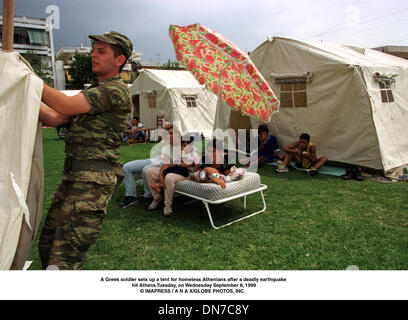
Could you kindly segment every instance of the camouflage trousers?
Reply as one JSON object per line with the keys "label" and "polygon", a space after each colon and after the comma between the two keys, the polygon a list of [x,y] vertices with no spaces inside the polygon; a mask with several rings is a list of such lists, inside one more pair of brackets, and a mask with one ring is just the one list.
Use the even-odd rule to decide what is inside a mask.
{"label": "camouflage trousers", "polygon": [[109,202],[115,189],[115,185],[102,185],[90,182],[72,181],[62,181],[56,192],[45,221],[39,241],[39,252],[42,265],[44,269],[50,265],[55,265],[61,270],[81,270],[85,260],[86,254],[90,246],[95,243],[98,237],[106,211]]}

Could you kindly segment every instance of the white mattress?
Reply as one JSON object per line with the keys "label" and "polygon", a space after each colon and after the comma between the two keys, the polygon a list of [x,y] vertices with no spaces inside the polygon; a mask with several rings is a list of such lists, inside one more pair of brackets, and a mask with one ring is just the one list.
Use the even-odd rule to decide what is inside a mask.
{"label": "white mattress", "polygon": [[209,183],[200,183],[192,181],[186,180],[177,182],[176,185],[175,190],[194,195],[208,200],[215,201],[229,197],[241,194],[245,192],[253,190],[259,187],[261,183],[259,174],[255,173],[246,172],[240,180],[227,183],[227,187],[224,189],[217,184]]}

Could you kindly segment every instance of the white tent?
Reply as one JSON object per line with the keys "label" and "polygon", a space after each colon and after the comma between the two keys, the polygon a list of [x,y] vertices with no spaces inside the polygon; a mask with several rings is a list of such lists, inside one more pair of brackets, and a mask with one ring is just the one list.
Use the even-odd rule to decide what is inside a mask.
{"label": "white tent", "polygon": [[305,132],[310,134],[313,142],[318,146],[318,154],[327,156],[330,160],[382,170],[389,173],[408,163],[408,136],[407,132],[408,114],[408,61],[373,50],[322,43],[311,43],[282,38],[273,38],[267,40],[251,53],[251,58],[271,86],[281,102],[281,108],[269,124],[270,129],[279,139],[281,146],[287,145],[298,139],[299,135]]}
{"label": "white tent", "polygon": [[144,69],[133,84],[129,87],[132,96],[139,95],[140,111],[140,120],[146,128],[157,128],[157,118],[162,116],[165,121],[172,122],[182,133],[189,132],[195,132],[202,133],[206,136],[210,135],[212,131],[214,123],[217,101],[217,96],[200,84],[189,71],[157,70]]}

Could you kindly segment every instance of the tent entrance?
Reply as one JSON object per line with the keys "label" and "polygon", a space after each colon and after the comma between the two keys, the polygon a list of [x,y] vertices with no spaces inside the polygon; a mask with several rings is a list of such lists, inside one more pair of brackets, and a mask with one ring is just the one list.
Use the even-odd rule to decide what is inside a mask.
{"label": "tent entrance", "polygon": [[236,129],[252,129],[251,120],[249,116],[243,116],[239,110],[237,111],[231,111],[230,115],[229,128]]}

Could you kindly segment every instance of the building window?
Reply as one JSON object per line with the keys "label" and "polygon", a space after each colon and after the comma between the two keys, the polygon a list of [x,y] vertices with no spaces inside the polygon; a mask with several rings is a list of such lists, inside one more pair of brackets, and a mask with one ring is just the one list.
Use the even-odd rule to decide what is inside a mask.
{"label": "building window", "polygon": [[148,102],[149,108],[154,108],[158,107],[156,105],[156,93],[149,93],[148,96]]}
{"label": "building window", "polygon": [[307,107],[307,93],[306,82],[303,78],[298,80],[277,80],[277,83],[280,83],[281,85],[280,97],[281,107],[286,108]]}
{"label": "building window", "polygon": [[[18,27],[15,27],[14,30],[14,44],[25,45],[30,45],[30,40],[28,34],[27,29]],[[2,32],[1,28],[2,26],[0,24],[0,42],[2,42]]]}
{"label": "building window", "polygon": [[197,97],[193,95],[185,95],[183,96],[186,101],[187,107],[188,108],[196,108],[197,106]]}
{"label": "building window", "polygon": [[31,29],[29,29],[27,30],[30,41],[30,44],[35,45],[48,46],[48,39],[46,34],[45,31],[41,30]]}
{"label": "building window", "polygon": [[379,84],[382,100],[383,103],[389,103],[394,102],[394,99],[391,87],[391,83],[387,81],[380,81]]}
{"label": "building window", "polygon": [[[25,45],[33,45],[48,46],[49,44],[48,37],[45,31],[44,30],[30,29],[18,27],[14,28],[14,44]],[[2,38],[2,34],[0,30],[0,41]]]}
{"label": "building window", "polygon": [[15,28],[14,33],[14,44],[29,45],[30,43],[29,37],[27,31],[27,29],[17,28]]}

